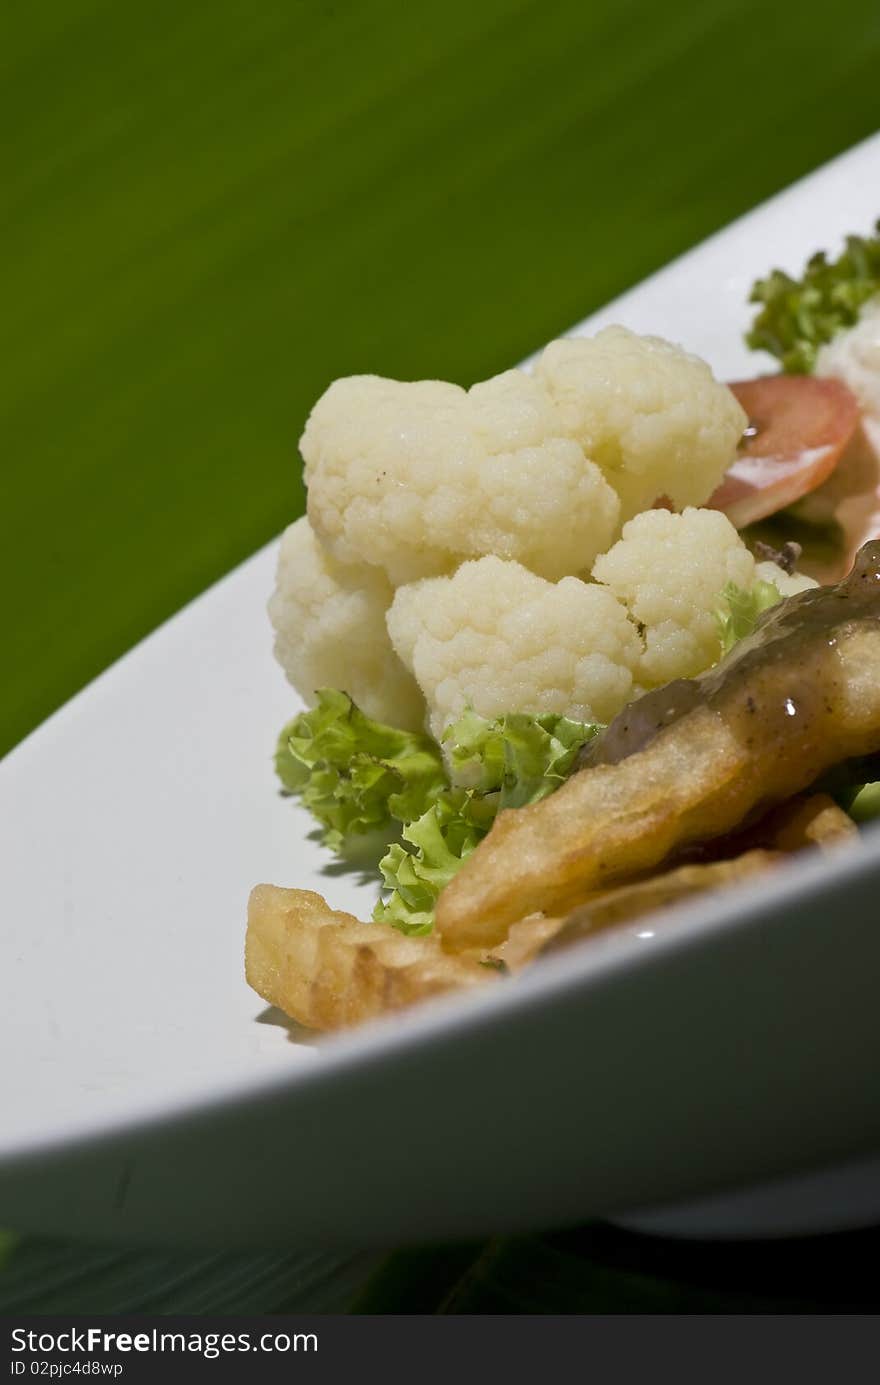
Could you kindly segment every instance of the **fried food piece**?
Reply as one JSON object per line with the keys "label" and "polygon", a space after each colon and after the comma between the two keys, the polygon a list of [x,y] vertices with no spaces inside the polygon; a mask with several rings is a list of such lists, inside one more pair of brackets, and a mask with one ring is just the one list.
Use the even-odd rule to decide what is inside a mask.
{"label": "fried food piece", "polygon": [[[797,797],[770,812],[744,835],[752,846],[762,846],[788,854],[813,847],[825,850],[859,838],[859,830],[851,817],[826,793],[814,793],[807,797]],[[738,842],[743,843],[743,837],[738,837]]]}
{"label": "fried food piece", "polygon": [[495,972],[474,959],[445,955],[435,936],[408,937],[386,923],[362,923],[350,914],[333,910],[317,892],[260,884],[253,889],[249,899],[245,959],[246,981],[265,999],[308,1028],[327,1030],[350,1026],[436,995],[496,980]]}
{"label": "fried food piece", "polygon": [[734,858],[679,866],[658,875],[599,894],[574,910],[539,950],[543,953],[558,950],[602,930],[669,907],[708,891],[735,884],[766,871],[784,859],[783,853],[756,848]]}
{"label": "fried food piece", "polygon": [[742,642],[714,669],[694,680],[677,680],[631,703],[587,749],[586,763],[555,794],[535,804],[501,813],[489,834],[438,898],[436,921],[447,950],[500,944],[513,922],[535,912],[562,915],[594,892],[647,872],[689,844],[709,841],[737,829],[749,816],[800,793],[833,765],[880,751],[880,540],[864,546],[849,577],[837,587],[815,588],[788,598],[764,614],[754,634]]}
{"label": "fried food piece", "polygon": [[687,862],[662,872],[591,896],[566,917],[533,914],[512,924],[508,938],[488,955],[516,973],[537,956],[561,948],[601,930],[661,910],[697,894],[732,885],[775,866],[786,856],[808,848],[832,850],[859,837],[855,823],[828,794],[818,793],[805,798],[798,797],[773,810],[749,830],[734,837],[707,844],[706,851],[721,850],[722,857]]}
{"label": "fried food piece", "polygon": [[859,832],[855,822],[826,792],[816,792],[806,796],[798,795],[775,807],[743,829],[723,837],[685,847],[675,858],[675,863],[701,863],[737,857],[757,847],[789,854],[813,847],[830,849],[846,841],[858,840]]}
{"label": "fried food piece", "polygon": [[521,970],[549,946],[557,933],[565,926],[567,919],[563,916],[547,916],[542,913],[535,913],[512,924],[507,939],[487,954],[487,958],[491,963],[500,964],[504,971],[515,973]]}

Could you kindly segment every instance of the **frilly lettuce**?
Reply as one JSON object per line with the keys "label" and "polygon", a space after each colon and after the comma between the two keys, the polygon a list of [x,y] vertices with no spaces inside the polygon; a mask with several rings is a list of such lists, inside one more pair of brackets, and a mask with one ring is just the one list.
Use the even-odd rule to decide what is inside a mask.
{"label": "frilly lettuce", "polygon": [[373,916],[411,934],[430,932],[437,895],[486,833],[500,809],[532,803],[552,792],[570,772],[581,746],[602,728],[554,714],[514,714],[488,720],[469,710],[448,727],[443,737],[450,774],[439,746],[427,736],[400,731],[367,718],[344,692],[322,689],[315,708],[296,717],[281,733],[274,763],[284,788],[298,795],[322,825],[325,844],[342,854],[359,838],[385,828],[389,837],[400,827],[379,865],[388,897],[378,902]]}
{"label": "frilly lettuce", "polygon": [[437,897],[487,831],[491,818],[485,825],[480,822],[480,803],[466,790],[450,790],[440,798],[414,822],[402,827],[402,843],[392,843],[379,865],[388,895],[388,900],[379,899],[373,911],[373,920],[388,922],[408,934],[430,933],[433,923],[433,912]]}
{"label": "frilly lettuce", "polygon": [[754,284],[748,301],[762,305],[745,339],[750,347],[768,351],[780,360],[785,371],[791,373],[811,373],[819,348],[840,330],[854,325],[865,302],[880,292],[880,238],[879,234],[872,237],[848,236],[844,250],[837,260],[829,261],[825,253],[819,252],[810,259],[800,281],[777,269]]}
{"label": "frilly lettuce", "polygon": [[748,591],[732,583],[727,583],[722,591],[715,613],[720,635],[722,655],[728,653],[738,641],[753,631],[760,615],[783,598],[775,583],[758,579]]}
{"label": "frilly lettuce", "polygon": [[430,737],[386,726],[364,715],[346,693],[331,689],[319,690],[316,708],[301,714],[282,729],[276,750],[275,767],[284,789],[299,796],[323,828],[323,842],[338,853],[354,839],[390,827],[393,821],[410,822],[421,815],[448,783],[440,749]]}
{"label": "frilly lettuce", "polygon": [[488,721],[469,709],[444,732],[443,740],[446,745],[454,782],[487,795],[498,794],[492,817],[503,808],[520,806],[546,796],[566,778],[582,745],[597,733],[597,725],[578,722],[557,714],[510,714]]}
{"label": "frilly lettuce", "polygon": [[468,710],[443,733],[454,782],[417,821],[402,828],[402,844],[393,844],[379,865],[390,897],[378,903],[373,918],[391,923],[406,932],[430,932],[436,898],[491,826],[498,812],[542,799],[560,785],[571,770],[580,748],[599,731],[598,725],[580,723],[556,714],[510,714],[490,721]]}

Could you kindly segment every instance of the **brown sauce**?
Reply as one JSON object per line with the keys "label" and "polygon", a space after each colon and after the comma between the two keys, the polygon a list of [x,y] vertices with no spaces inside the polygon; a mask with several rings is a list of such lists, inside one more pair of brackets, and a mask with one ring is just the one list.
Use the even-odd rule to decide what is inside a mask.
{"label": "brown sauce", "polygon": [[834,660],[828,657],[843,630],[864,623],[880,623],[880,539],[864,544],[849,575],[839,585],[810,589],[787,599],[762,614],[753,633],[741,641],[717,666],[696,678],[676,680],[642,696],[623,710],[602,735],[583,748],[578,767],[615,764],[646,747],[656,736],[700,705],[717,710],[746,746],[765,746],[797,727],[804,728],[817,717],[823,718],[834,713],[837,694]]}

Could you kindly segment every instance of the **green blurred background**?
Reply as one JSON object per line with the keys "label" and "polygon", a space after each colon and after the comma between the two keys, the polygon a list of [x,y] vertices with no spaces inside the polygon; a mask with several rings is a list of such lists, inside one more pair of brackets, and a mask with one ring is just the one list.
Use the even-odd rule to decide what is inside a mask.
{"label": "green blurred background", "polygon": [[658,265],[879,125],[880,8],[874,0],[846,0],[837,5],[628,0],[446,0],[441,4],[383,0],[127,5],[53,0],[9,11],[0,55],[4,160],[3,226],[4,444],[0,597],[11,675],[3,684],[0,748],[5,749],[152,627],[278,530],[302,503],[295,442],[310,404],[335,375],[359,370],[470,381],[507,366]]}
{"label": "green blurred background", "polygon": [[354,370],[470,381],[509,365],[694,242],[880,126],[880,9],[875,0],[763,3],[752,0],[446,0],[443,4],[382,0],[259,0],[141,6],[52,0],[8,10],[0,53],[4,185],[2,201],[3,333],[0,614],[9,664],[0,699],[0,751],[4,751],[141,636],[280,529],[303,505],[295,443],[310,404],[333,377]]}

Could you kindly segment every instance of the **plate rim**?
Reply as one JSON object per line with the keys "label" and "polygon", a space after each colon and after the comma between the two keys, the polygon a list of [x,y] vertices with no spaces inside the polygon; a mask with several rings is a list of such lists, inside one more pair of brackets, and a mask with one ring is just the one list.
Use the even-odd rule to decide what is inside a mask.
{"label": "plate rim", "polygon": [[106,1147],[188,1121],[201,1121],[230,1106],[246,1108],[309,1088],[344,1080],[359,1069],[398,1058],[409,1060],[416,1048],[467,1040],[481,1030],[503,1023],[513,1014],[541,1010],[548,1000],[613,985],[620,973],[635,973],[659,968],[680,953],[693,954],[714,946],[716,939],[759,930],[780,901],[788,905],[834,895],[842,882],[855,883],[880,874],[880,826],[868,826],[857,845],[843,844],[830,854],[785,862],[768,880],[747,879],[713,898],[713,916],[706,918],[707,900],[695,897],[675,912],[675,928],[659,933],[649,948],[633,949],[621,932],[610,932],[591,941],[591,947],[540,958],[510,984],[446,996],[333,1035],[320,1042],[322,1061],[252,1079],[236,1079],[229,1088],[198,1100],[181,1098],[178,1103],[111,1120],[97,1130],[55,1136],[0,1153],[0,1174],[41,1159],[54,1162],[99,1146]]}

